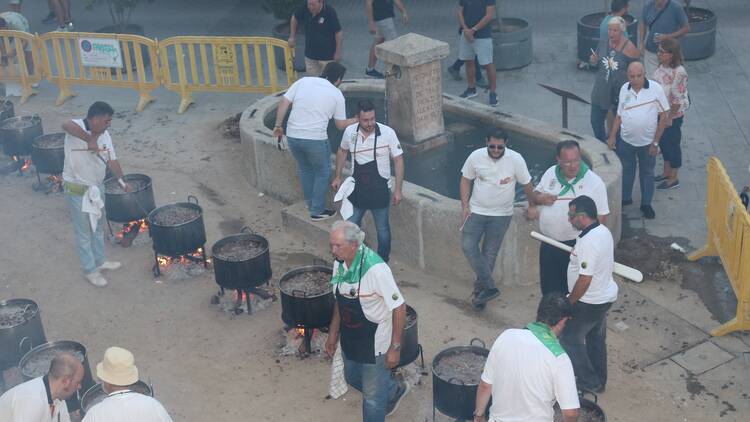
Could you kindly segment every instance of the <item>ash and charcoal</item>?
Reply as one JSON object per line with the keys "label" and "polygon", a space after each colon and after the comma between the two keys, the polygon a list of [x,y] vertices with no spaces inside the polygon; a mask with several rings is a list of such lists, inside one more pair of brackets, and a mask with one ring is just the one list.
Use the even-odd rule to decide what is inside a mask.
{"label": "ash and charcoal", "polygon": [[[117,180],[109,179],[105,184],[105,194],[124,194],[128,193],[120,185]],[[128,184],[131,189],[131,193],[139,192],[147,187],[149,183],[147,180],[141,179],[129,179],[125,178],[124,181]]]}
{"label": "ash and charcoal", "polygon": [[454,352],[444,356],[440,359],[434,367],[434,371],[441,379],[458,384],[462,383],[466,385],[478,385],[480,381],[481,377],[487,357],[469,350],[463,350]]}
{"label": "ash and charcoal", "polygon": [[302,359],[306,358],[311,355],[318,355],[323,360],[327,360],[328,358],[325,352],[325,344],[328,338],[328,334],[317,329],[307,329],[312,331],[310,338],[310,347],[308,351],[304,333],[302,329],[295,327],[282,329],[283,339],[280,352],[280,356],[296,356]]}
{"label": "ash and charcoal", "polygon": [[230,241],[223,244],[214,251],[214,256],[224,261],[237,262],[246,261],[258,256],[267,250],[262,243],[251,239],[242,238]]}
{"label": "ash and charcoal", "polygon": [[[596,410],[583,407],[582,406],[579,410],[578,422],[604,422],[603,414]],[[554,407],[554,417],[553,422],[564,422],[564,420],[560,409],[557,402]]]}
{"label": "ash and charcoal", "polygon": [[193,208],[185,206],[173,205],[162,209],[150,218],[150,223],[162,226],[175,226],[190,222],[196,219],[200,216],[200,212]]}
{"label": "ash and charcoal", "polygon": [[[246,314],[252,314],[270,307],[277,298],[270,293],[267,295],[254,293],[253,291],[246,293],[243,292],[238,299],[238,292],[232,290],[212,296],[211,303],[219,307],[223,311],[233,315]],[[250,301],[250,310],[248,310],[247,299],[245,295],[249,295]]]}
{"label": "ash and charcoal", "polygon": [[61,348],[53,348],[35,354],[27,361],[25,363],[21,370],[25,376],[33,378],[39,377],[45,375],[49,370],[52,359],[56,356],[62,353],[71,353],[82,362],[84,361],[84,356],[82,352],[76,349],[68,349],[60,347]]}
{"label": "ash and charcoal", "polygon": [[40,136],[33,141],[33,146],[40,149],[57,149],[64,148],[65,133],[54,133]]}
{"label": "ash and charcoal", "polygon": [[308,297],[321,295],[330,292],[332,288],[330,284],[331,274],[323,271],[307,271],[295,275],[287,279],[280,285],[280,289],[286,294],[297,297]]}
{"label": "ash and charcoal", "polygon": [[202,261],[195,261],[182,257],[173,259],[167,258],[159,258],[170,261],[167,263],[160,263],[159,268],[161,277],[167,280],[172,281],[183,280],[193,278],[201,275],[207,272],[208,270],[204,265]]}
{"label": "ash and charcoal", "polygon": [[0,308],[0,329],[5,329],[15,327],[20,325],[31,319],[36,313],[36,309],[28,305],[19,306],[10,305],[1,307]]}

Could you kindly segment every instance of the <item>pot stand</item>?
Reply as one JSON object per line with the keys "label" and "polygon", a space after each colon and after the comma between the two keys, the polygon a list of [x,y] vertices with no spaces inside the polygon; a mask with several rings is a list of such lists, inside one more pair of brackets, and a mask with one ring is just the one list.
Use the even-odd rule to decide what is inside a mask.
{"label": "pot stand", "polygon": [[[201,249],[201,256],[199,257],[189,254],[180,255],[176,256],[168,256],[173,259],[182,258],[195,262],[202,263],[204,268],[208,269],[208,263],[205,250],[205,244],[198,247]],[[161,274],[158,257],[159,258],[160,254],[155,251],[154,254],[154,265],[152,271],[155,277],[159,277]]]}
{"label": "pot stand", "polygon": [[[237,297],[233,312],[236,316],[243,312],[242,307],[242,298],[244,294],[249,316],[251,313],[252,315],[251,294],[255,294],[266,300],[270,299],[275,302],[277,299],[276,295],[268,291],[268,281],[266,281],[266,288],[261,288],[260,286],[248,289],[236,289]],[[212,303],[219,304],[219,298],[225,295],[226,291],[224,287],[220,287],[219,292],[212,299]]]}
{"label": "pot stand", "polygon": [[[48,195],[51,193],[63,193],[62,180],[62,174],[49,175],[55,179],[47,178],[46,183],[42,181],[39,171],[36,171],[37,181],[32,184],[32,189],[36,192],[43,192]],[[112,230],[110,226],[110,233]]]}

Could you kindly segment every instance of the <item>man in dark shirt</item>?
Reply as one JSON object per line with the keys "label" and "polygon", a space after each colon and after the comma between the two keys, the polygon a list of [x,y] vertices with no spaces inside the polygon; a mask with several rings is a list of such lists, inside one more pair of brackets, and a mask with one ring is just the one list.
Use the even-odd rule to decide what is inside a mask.
{"label": "man in dark shirt", "polygon": [[313,76],[320,76],[326,64],[332,61],[339,61],[341,57],[341,50],[343,39],[343,32],[335,10],[330,6],[325,4],[325,0],[307,0],[306,6],[300,7],[291,18],[289,44],[294,49],[298,24],[303,24],[305,36],[305,54],[306,74]]}
{"label": "man in dark shirt", "polygon": [[457,13],[458,21],[461,28],[461,33],[459,41],[459,59],[465,61],[468,87],[459,97],[464,98],[471,98],[477,95],[475,78],[476,68],[473,60],[476,55],[480,66],[485,68],[489,82],[489,104],[493,106],[497,105],[496,84],[496,72],[493,60],[493,45],[490,23],[495,14],[495,0],[459,0],[459,7]]}
{"label": "man in dark shirt", "polygon": [[366,0],[366,10],[368,21],[369,32],[374,36],[373,43],[370,50],[368,65],[365,72],[366,75],[377,78],[384,78],[383,74],[374,68],[377,61],[375,53],[375,46],[387,40],[395,39],[398,35],[394,20],[395,15],[394,8],[394,4],[399,10],[402,17],[402,21],[404,25],[408,23],[409,17],[407,12],[401,0]]}
{"label": "man in dark shirt", "polygon": [[685,11],[680,4],[673,0],[648,0],[644,5],[640,23],[639,33],[640,37],[640,48],[643,56],[646,73],[646,77],[651,78],[659,63],[656,54],[657,48],[657,44],[666,39],[678,39],[689,32],[689,22]]}

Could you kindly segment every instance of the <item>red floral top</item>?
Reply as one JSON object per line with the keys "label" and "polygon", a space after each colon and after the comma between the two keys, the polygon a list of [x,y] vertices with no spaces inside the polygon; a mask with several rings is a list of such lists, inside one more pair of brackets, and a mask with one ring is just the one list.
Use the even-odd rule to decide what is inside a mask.
{"label": "red floral top", "polygon": [[689,106],[689,100],[687,88],[687,82],[688,76],[685,68],[681,65],[675,68],[668,67],[660,64],[653,74],[653,79],[662,86],[670,104],[679,104],[680,106],[677,112],[673,117],[676,118],[682,117]]}

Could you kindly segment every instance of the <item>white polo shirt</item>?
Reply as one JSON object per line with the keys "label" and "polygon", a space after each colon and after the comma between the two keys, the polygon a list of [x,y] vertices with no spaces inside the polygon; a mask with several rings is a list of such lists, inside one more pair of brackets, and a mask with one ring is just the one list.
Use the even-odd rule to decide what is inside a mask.
{"label": "white polo shirt", "polygon": [[636,93],[629,82],[624,84],[620,90],[617,114],[621,117],[620,135],[625,142],[635,147],[646,146],[653,142],[658,123],[658,114],[670,110],[669,103],[662,87],[655,81],[647,79],[640,91]]}
{"label": "white polo shirt", "polygon": [[[359,298],[365,317],[371,322],[378,324],[375,335],[374,344],[375,355],[385,354],[390,347],[392,334],[392,311],[406,302],[397,286],[396,282],[388,265],[384,263],[378,263],[369,268],[362,277],[359,289]],[[357,289],[357,284],[340,283],[338,287],[341,294],[348,298],[356,298],[358,295],[350,296],[351,288]],[[337,273],[339,265],[344,265],[344,270],[348,270],[347,264],[334,261],[333,274]]]}
{"label": "white polo shirt", "polygon": [[[390,158],[402,155],[403,153],[400,143],[394,130],[388,126],[376,122],[377,128],[365,140],[360,130],[357,132],[358,124],[352,124],[345,129],[341,139],[340,148],[349,151],[358,164],[363,165],[373,161],[375,155],[377,159],[378,174],[385,179],[390,179],[391,173]],[[374,154],[373,152],[376,130],[379,130],[377,150]],[[354,161],[352,161],[352,170],[353,172]],[[355,149],[356,142],[356,155],[354,155]]]}
{"label": "white polo shirt", "polygon": [[506,147],[504,154],[500,159],[495,160],[490,157],[486,147],[475,150],[470,154],[465,162],[461,171],[464,178],[474,181],[470,201],[470,208],[472,213],[489,216],[512,216],[515,194],[515,188],[517,182],[523,185],[530,183],[531,177],[524,159],[520,154]]}
{"label": "white polo shirt", "polygon": [[[100,149],[104,149],[105,151],[94,153],[87,151],[80,151],[88,148],[88,144],[83,140],[66,133],[64,141],[64,167],[62,175],[64,181],[89,186],[94,186],[99,185],[103,182],[106,172],[106,164],[102,161],[116,160],[117,158],[109,132],[105,130],[97,139],[97,144]],[[88,133],[92,133],[86,127],[83,119],[72,120]],[[98,154],[101,159],[96,156]]]}
{"label": "white polo shirt", "polygon": [[[608,215],[609,211],[606,187],[602,179],[591,170],[587,171],[583,178],[562,196],[559,195],[563,188],[556,176],[555,172],[556,166],[552,166],[544,173],[535,189],[537,192],[559,196],[554,204],[548,206],[539,204],[540,216],[540,227],[541,233],[559,241],[567,241],[574,240],[580,232],[571,225],[568,218],[569,202],[579,196],[590,196],[596,204],[598,215]],[[574,180],[569,178],[568,182]]]}
{"label": "white polo shirt", "polygon": [[134,392],[116,392],[111,394],[102,401],[90,408],[83,419],[83,422],[171,422],[173,421],[163,406],[155,399],[146,395]]}
{"label": "white polo shirt", "polygon": [[507,329],[497,338],[490,351],[481,379],[492,386],[493,403],[490,409],[490,421],[552,422],[554,415],[553,407],[556,400],[562,409],[576,409],[580,407],[573,368],[567,353],[556,356],[528,329]]}
{"label": "white polo shirt", "polygon": [[49,397],[42,377],[38,377],[18,385],[7,391],[0,398],[0,421],[5,422],[71,422],[65,401],[59,400],[54,400],[54,413],[51,412],[51,408],[49,402]]}
{"label": "white polo shirt", "polygon": [[592,280],[587,290],[579,300],[588,304],[601,304],[617,301],[618,287],[612,276],[614,267],[614,244],[612,236],[606,226],[596,223],[595,227],[582,231],[571,253],[567,273],[568,289],[572,292],[579,275],[585,275],[592,276]]}
{"label": "white polo shirt", "polygon": [[314,140],[324,140],[328,138],[327,129],[330,119],[346,120],[345,100],[340,90],[325,78],[317,77],[303,77],[292,84],[283,96],[292,103],[286,131],[287,136],[295,138]]}

